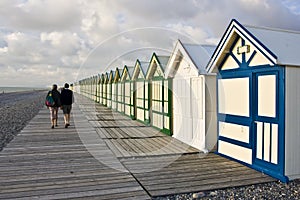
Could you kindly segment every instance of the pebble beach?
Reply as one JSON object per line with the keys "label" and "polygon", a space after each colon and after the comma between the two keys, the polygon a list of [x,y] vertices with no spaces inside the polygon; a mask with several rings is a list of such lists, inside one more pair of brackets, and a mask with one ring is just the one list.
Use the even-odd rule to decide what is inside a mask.
{"label": "pebble beach", "polygon": [[197,193],[180,194],[154,198],[154,200],[194,200],[198,199],[205,200],[296,200],[300,199],[300,180],[295,180],[286,184],[279,181],[275,182],[239,187],[229,188],[217,190],[196,192]]}
{"label": "pebble beach", "polygon": [[0,152],[6,144],[10,142],[26,125],[38,112],[44,105],[44,100],[47,93],[46,91],[28,91],[24,92],[1,93],[0,96]]}
{"label": "pebble beach", "polygon": [[[44,101],[47,91],[30,91],[28,92],[17,92],[0,94],[0,151],[14,138],[41,109],[46,109],[44,105]],[[300,199],[300,180],[294,180],[286,184],[279,181],[263,184],[251,185],[243,187],[229,188],[210,191],[201,191],[193,193],[183,194],[179,194],[152,198],[156,200],[161,200],[165,199],[172,200],[199,199],[271,199]]]}

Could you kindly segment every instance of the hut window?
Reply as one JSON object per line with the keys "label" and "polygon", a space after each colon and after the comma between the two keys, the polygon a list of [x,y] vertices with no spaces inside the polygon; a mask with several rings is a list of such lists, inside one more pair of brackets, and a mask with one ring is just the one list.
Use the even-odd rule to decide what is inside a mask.
{"label": "hut window", "polygon": [[221,79],[218,80],[218,88],[219,100],[218,98],[219,113],[241,116],[249,117],[249,79],[250,78],[247,77],[243,78]]}
{"label": "hut window", "polygon": [[276,117],[276,75],[266,75],[262,76],[259,76],[258,79],[258,114],[259,116],[272,117]]}

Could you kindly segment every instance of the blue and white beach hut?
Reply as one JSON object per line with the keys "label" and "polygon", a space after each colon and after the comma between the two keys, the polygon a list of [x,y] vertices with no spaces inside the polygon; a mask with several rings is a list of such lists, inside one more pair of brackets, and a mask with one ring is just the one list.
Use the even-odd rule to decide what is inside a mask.
{"label": "blue and white beach hut", "polygon": [[173,137],[174,137],[196,148],[205,152],[213,149],[217,141],[216,126],[216,75],[206,74],[206,66],[210,59],[216,47],[212,45],[185,44],[178,40],[175,46],[170,59],[166,68],[165,75],[168,78],[172,78],[172,90],[173,108],[172,112],[173,118]]}
{"label": "blue and white beach hut", "polygon": [[300,177],[300,152],[299,148],[300,138],[300,127],[299,123],[300,119],[300,88],[297,83],[300,79],[300,58],[299,53],[300,33],[286,30],[279,30],[249,26],[243,26],[237,20],[232,20],[217,47],[210,62],[207,67],[207,71],[217,73],[218,121],[218,153],[225,156],[232,158],[249,166],[279,179],[284,182]]}

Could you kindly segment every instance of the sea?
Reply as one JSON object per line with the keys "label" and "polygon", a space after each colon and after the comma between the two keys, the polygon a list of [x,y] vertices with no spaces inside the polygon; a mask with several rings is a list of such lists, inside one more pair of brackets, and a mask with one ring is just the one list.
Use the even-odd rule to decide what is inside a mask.
{"label": "sea", "polygon": [[43,90],[46,88],[42,88],[26,87],[0,87],[0,93],[8,93],[17,92],[30,91],[39,90]]}

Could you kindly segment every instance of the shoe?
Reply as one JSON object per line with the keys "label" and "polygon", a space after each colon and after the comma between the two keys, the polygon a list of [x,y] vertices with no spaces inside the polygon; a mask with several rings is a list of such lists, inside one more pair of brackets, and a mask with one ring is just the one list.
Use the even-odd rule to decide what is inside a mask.
{"label": "shoe", "polygon": [[52,124],[51,129],[54,129],[54,125],[53,126]]}
{"label": "shoe", "polygon": [[57,123],[55,126],[58,127]]}
{"label": "shoe", "polygon": [[65,124],[65,128],[68,128],[68,126],[69,125]]}
{"label": "shoe", "polygon": [[70,124],[68,123],[65,125],[70,126]]}

